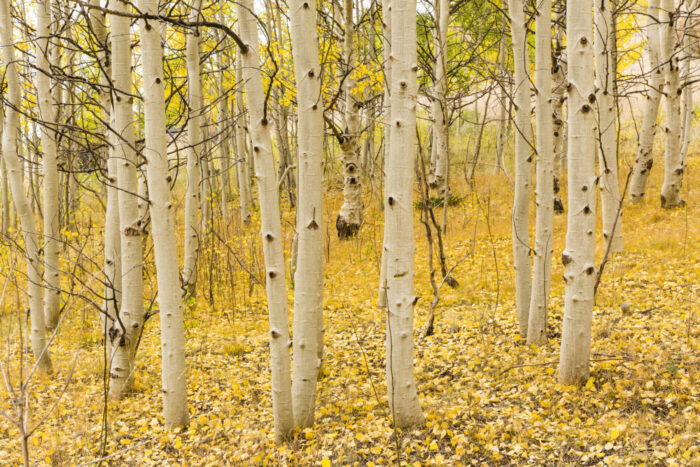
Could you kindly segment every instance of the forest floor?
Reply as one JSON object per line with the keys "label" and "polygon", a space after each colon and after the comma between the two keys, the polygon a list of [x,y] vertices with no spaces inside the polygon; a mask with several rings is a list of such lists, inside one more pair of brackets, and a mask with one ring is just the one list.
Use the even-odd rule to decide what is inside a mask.
{"label": "forest floor", "polygon": [[[448,208],[448,229],[445,239],[446,262],[460,286],[441,286],[434,336],[421,337],[431,299],[425,232],[416,212],[417,288],[415,361],[417,382],[426,425],[409,431],[393,431],[387,407],[384,371],[384,317],[376,305],[382,222],[376,199],[366,198],[366,219],[358,239],[341,243],[336,237],[334,227],[338,198],[326,204],[325,294],[325,354],[319,385],[315,427],[298,432],[290,443],[278,446],[273,442],[265,291],[240,268],[238,260],[259,277],[262,263],[256,222],[243,234],[236,222],[219,232],[231,249],[214,236],[204,246],[198,298],[190,303],[186,316],[190,427],[178,432],[165,432],[161,415],[159,325],[157,316],[147,322],[138,353],[135,392],[122,401],[104,403],[104,356],[98,315],[87,302],[73,297],[53,348],[54,375],[34,375],[30,387],[31,423],[43,421],[28,442],[32,461],[40,465],[75,465],[105,456],[109,465],[388,465],[595,465],[698,465],[700,454],[700,320],[698,314],[700,259],[700,189],[691,177],[697,172],[697,159],[691,159],[683,191],[688,207],[669,211],[659,209],[662,162],[657,163],[643,205],[626,205],[623,221],[625,251],[609,260],[596,299],[593,329],[591,376],[583,387],[559,386],[557,376],[564,288],[560,258],[564,246],[566,215],[556,216],[548,344],[530,348],[517,333],[513,298],[510,219],[512,190],[505,176],[481,176],[472,192],[461,182],[454,183],[462,203]],[[19,431],[0,416],[0,465],[17,464],[21,459]],[[85,251],[96,251],[93,258],[99,265],[100,227],[95,227]],[[16,344],[2,344],[2,360],[18,360]],[[0,392],[0,410],[12,413],[4,387]],[[3,341],[14,322],[5,306]],[[292,214],[286,213],[286,245],[290,246]],[[58,399],[56,409],[45,419],[42,414]],[[59,399],[75,361],[70,382]],[[80,222],[92,223],[85,211]],[[598,262],[604,255],[599,240]],[[453,177],[464,178],[459,167]]]}

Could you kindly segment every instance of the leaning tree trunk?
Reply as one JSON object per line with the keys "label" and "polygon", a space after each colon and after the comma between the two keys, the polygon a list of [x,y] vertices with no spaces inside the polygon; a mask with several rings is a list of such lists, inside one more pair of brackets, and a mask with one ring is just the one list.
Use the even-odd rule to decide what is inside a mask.
{"label": "leaning tree trunk", "polygon": [[662,64],[665,70],[666,122],[665,157],[665,165],[664,180],[660,194],[661,207],[667,209],[682,206],[686,203],[681,198],[680,193],[684,169],[684,165],[681,155],[681,108],[680,101],[682,90],[680,84],[679,55],[675,48],[676,17],[673,0],[661,0],[661,30]]}
{"label": "leaning tree trunk", "polygon": [[532,131],[529,118],[530,110],[530,80],[528,73],[527,26],[523,0],[509,0],[509,4],[514,62],[515,147],[515,188],[512,221],[516,300],[519,332],[524,338],[527,334],[528,316],[531,291],[531,278],[529,228],[529,208],[532,153],[531,149]]}
{"label": "leaning tree trunk", "polygon": [[643,119],[639,139],[637,152],[630,184],[630,196],[632,201],[637,203],[642,201],[645,193],[646,185],[653,163],[653,144],[658,111],[664,84],[663,68],[660,64],[660,32],[661,24],[659,20],[659,0],[649,0],[646,12],[647,18],[646,30],[647,40],[646,49],[651,77],[645,100]]}
{"label": "leaning tree trunk", "polygon": [[10,0],[0,0],[0,45],[5,68],[6,89],[5,98],[7,102],[2,140],[2,154],[5,162],[12,197],[19,219],[21,232],[23,236],[27,270],[27,286],[31,327],[30,336],[32,349],[39,368],[46,371],[51,371],[51,361],[47,343],[42,297],[41,260],[39,249],[39,232],[35,223],[30,203],[24,188],[22,173],[22,166],[18,157],[17,138],[21,99],[19,78],[15,56]]}
{"label": "leaning tree trunk", "polygon": [[389,403],[395,426],[403,428],[422,423],[424,418],[420,407],[414,375],[413,354],[414,341],[413,334],[414,307],[417,300],[414,288],[414,259],[415,253],[413,219],[413,183],[416,148],[415,144],[416,130],[417,76],[416,0],[403,0],[394,4],[392,15],[392,44],[391,115],[391,144],[386,163],[385,210],[385,245],[387,292],[386,345],[386,373]]}
{"label": "leaning tree trunk", "polygon": [[596,143],[595,132],[596,119],[594,110],[595,98],[594,67],[591,39],[592,29],[592,0],[569,0],[567,7],[568,91],[568,217],[566,247],[562,255],[562,261],[565,267],[565,299],[559,373],[559,380],[563,385],[584,382],[589,376],[589,360],[595,277],[596,277],[595,254],[596,183],[595,170]]}
{"label": "leaning tree trunk", "polygon": [[[254,12],[253,0],[241,0],[237,5],[237,9],[241,40],[245,43],[246,49],[241,51],[240,56],[242,64],[242,80],[245,84],[250,120],[250,132],[260,199],[261,231],[266,272],[266,289],[269,311],[273,414],[275,436],[278,441],[290,436],[294,429],[292,406],[289,347],[289,331],[284,260],[279,199],[279,189],[276,173],[269,128],[264,106],[264,96],[260,66],[257,22]],[[317,335],[313,334],[306,345],[313,347],[317,345]]]}
{"label": "leaning tree trunk", "polygon": [[[153,241],[158,287],[158,301],[160,310],[162,363],[162,379],[165,427],[172,428],[188,425],[188,416],[186,376],[185,342],[182,299],[178,266],[173,205],[170,190],[170,179],[168,169],[163,71],[163,53],[160,34],[161,22],[142,19],[138,21],[142,49],[145,127],[145,146],[143,152],[146,159]],[[139,7],[142,13],[158,15],[158,0],[141,0]]]}
{"label": "leaning tree trunk", "polygon": [[622,233],[622,220],[619,213],[620,201],[618,174],[617,139],[617,110],[615,90],[616,68],[614,52],[616,40],[613,14],[610,0],[599,0],[595,5],[595,48],[596,62],[596,95],[598,122],[598,147],[603,235],[606,247],[612,253],[619,253],[623,250]]}
{"label": "leaning tree trunk", "polygon": [[449,21],[449,0],[436,0],[435,5],[437,25],[435,35],[435,65],[434,69],[435,77],[433,89],[432,115],[433,123],[433,142],[431,159],[434,163],[434,167],[431,167],[431,177],[430,184],[436,191],[438,196],[446,197],[448,193],[449,140],[449,127],[447,103],[447,78],[446,74],[448,29]]}
{"label": "leaning tree trunk", "polygon": [[54,329],[58,323],[60,307],[59,225],[59,192],[55,118],[56,114],[53,106],[51,88],[51,64],[49,44],[51,17],[51,0],[42,0],[36,4],[37,31],[36,48],[37,65],[36,86],[40,120],[42,155],[44,179],[43,183],[44,271],[45,286],[44,293],[44,312],[47,329]]}
{"label": "leaning tree trunk", "polygon": [[[186,54],[189,114],[187,125],[188,140],[187,161],[187,183],[185,205],[184,252],[184,261],[182,277],[183,287],[188,297],[194,297],[196,293],[197,265],[199,253],[200,239],[202,233],[199,215],[203,189],[201,165],[202,159],[202,111],[203,103],[202,86],[200,73],[199,40],[199,29],[195,28],[188,32],[186,40]],[[191,8],[190,21],[198,21],[201,0],[196,0]]]}
{"label": "leaning tree trunk", "polygon": [[123,2],[117,2],[115,6],[116,14],[110,15],[111,33],[113,99],[115,129],[118,133],[115,143],[115,150],[118,161],[118,187],[122,280],[121,306],[109,332],[109,336],[114,354],[110,370],[110,398],[119,399],[133,388],[135,367],[134,356],[144,319],[142,264],[142,247],[140,221],[138,205],[138,187],[137,156],[135,150],[135,130],[133,122],[133,95],[131,75],[131,52],[130,19],[120,14],[130,13],[127,4]]}
{"label": "leaning tree trunk", "polygon": [[[323,347],[323,317],[322,313],[323,277],[323,247],[322,228],[323,223],[322,172],[324,127],[323,122],[323,109],[318,100],[321,93],[321,67],[319,61],[316,8],[306,8],[305,0],[293,0],[290,4],[291,35],[297,91],[298,113],[298,174],[299,180],[297,214],[298,255],[295,279],[294,328],[292,402],[296,425],[303,427],[313,425],[316,388]],[[346,7],[346,15],[353,12]]]}
{"label": "leaning tree trunk", "polygon": [[546,330],[547,312],[551,275],[551,265],[553,246],[553,211],[554,205],[553,194],[553,124],[551,99],[552,85],[551,22],[552,4],[551,0],[542,0],[537,5],[538,13],[536,20],[536,38],[535,81],[537,89],[536,96],[536,151],[537,155],[536,170],[536,229],[531,300],[529,312],[527,332],[527,344],[546,344]]}
{"label": "leaning tree trunk", "polygon": [[340,146],[342,153],[344,186],[343,191],[343,202],[336,221],[336,227],[339,239],[347,239],[356,236],[362,222],[362,193],[360,176],[359,153],[360,124],[359,111],[360,107],[354,95],[356,86],[354,76],[356,63],[355,50],[355,26],[353,20],[353,0],[344,0],[344,23],[343,56],[345,64],[344,75],[344,86],[345,106],[344,121],[345,125]]}

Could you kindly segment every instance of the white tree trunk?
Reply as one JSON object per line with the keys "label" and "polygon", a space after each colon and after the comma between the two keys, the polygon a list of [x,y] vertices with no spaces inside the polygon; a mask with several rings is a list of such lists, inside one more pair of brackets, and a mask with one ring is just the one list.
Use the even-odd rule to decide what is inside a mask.
{"label": "white tree trunk", "polygon": [[414,257],[415,253],[413,219],[413,186],[416,149],[415,143],[416,133],[417,74],[416,1],[412,0],[403,0],[393,4],[392,19],[392,42],[391,117],[391,141],[386,163],[385,210],[385,247],[387,288],[386,373],[389,403],[395,426],[403,428],[422,423],[423,417],[419,402],[414,375],[413,356],[414,339],[413,332],[414,306],[417,300],[414,289]]}
{"label": "white tree trunk", "polygon": [[633,202],[641,202],[645,193],[646,183],[653,164],[653,144],[656,127],[656,123],[659,106],[664,85],[664,69],[660,64],[660,35],[661,23],[659,23],[659,0],[649,0],[646,12],[647,20],[646,28],[647,43],[646,50],[648,59],[650,78],[644,106],[643,120],[640,132],[637,152],[630,184],[630,197]]}
{"label": "white tree trunk", "polygon": [[527,336],[528,315],[531,291],[531,277],[529,227],[529,210],[532,158],[531,144],[532,138],[532,130],[530,122],[530,84],[528,60],[526,19],[523,0],[508,0],[510,17],[514,59],[515,149],[515,187],[512,222],[516,301],[519,332],[522,337]]}
{"label": "white tree trunk", "polygon": [[546,326],[551,273],[551,265],[553,246],[553,210],[554,206],[553,193],[553,124],[551,99],[552,87],[551,21],[552,5],[551,0],[542,0],[537,4],[536,29],[535,83],[537,88],[536,99],[536,149],[537,153],[536,174],[536,232],[534,254],[532,289],[527,331],[527,344],[544,344],[546,340]]}
{"label": "white tree trunk", "polygon": [[[248,159],[246,139],[246,115],[243,100],[243,93],[242,88],[237,93],[235,97],[237,110],[238,114],[236,119],[235,128],[235,137],[237,154],[236,159],[236,165],[239,195],[239,206],[241,221],[243,225],[249,225],[251,217],[249,209],[251,204],[251,185],[249,176],[250,172],[248,163]],[[240,83],[244,79],[241,65],[240,52],[237,51],[238,55],[236,61],[236,78]]]}
{"label": "white tree trunk", "polygon": [[559,380],[563,385],[584,382],[589,376],[589,360],[595,279],[596,275],[595,256],[596,183],[595,170],[596,144],[595,92],[592,38],[592,0],[569,0],[567,7],[568,108],[568,217],[566,247],[562,255],[562,261],[565,267],[565,299],[559,373]]}
{"label": "white tree trunk", "polygon": [[[321,69],[319,61],[316,8],[309,8],[305,0],[293,0],[290,4],[291,37],[297,88],[298,116],[298,174],[299,180],[297,214],[298,256],[295,277],[294,328],[293,360],[294,364],[292,395],[295,424],[302,427],[313,425],[316,387],[323,349],[323,241],[321,228],[323,224],[322,169],[324,129],[322,107],[318,101],[321,91]],[[353,37],[346,28],[346,40]]]}
{"label": "white tree trunk", "polygon": [[[225,90],[224,79],[224,51],[222,50],[216,54],[216,61],[218,70],[217,77],[217,90],[219,94],[219,99],[217,107],[218,117],[217,127],[219,151],[219,174],[221,185],[220,196],[221,212],[224,221],[227,225],[230,217],[228,205],[229,200],[231,196],[231,181],[229,171],[231,167],[231,150],[230,138],[231,138],[229,114],[229,97]],[[219,12],[219,23],[226,24],[222,7]],[[217,35],[218,40],[223,41],[224,38],[222,34]]]}
{"label": "white tree trunk", "polygon": [[447,48],[449,17],[449,0],[435,0],[435,17],[437,21],[437,26],[435,34],[435,51],[436,59],[434,68],[435,78],[433,89],[432,113],[433,143],[431,160],[434,160],[434,167],[431,167],[431,178],[430,183],[440,197],[445,197],[448,193],[449,136],[449,128],[447,102],[447,78],[446,74],[447,60]]}
{"label": "white tree trunk", "polygon": [[610,253],[618,253],[623,250],[622,233],[622,219],[618,215],[620,200],[618,173],[617,140],[617,111],[615,91],[616,70],[614,53],[616,40],[612,8],[610,0],[598,0],[595,5],[595,33],[594,44],[596,60],[596,96],[598,120],[598,143],[597,147],[599,163],[601,204],[602,213],[603,235],[606,247],[610,249]]}
{"label": "white tree trunk", "polygon": [[51,88],[50,70],[51,60],[49,56],[50,49],[48,44],[51,33],[50,29],[51,19],[51,0],[41,0],[36,6],[37,29],[36,50],[36,62],[37,66],[36,83],[39,115],[42,122],[39,126],[40,130],[44,180],[43,185],[44,268],[44,279],[45,283],[44,298],[44,312],[47,329],[54,329],[58,322],[60,307],[59,229],[59,197],[57,153],[55,134],[55,111],[53,107]]}
{"label": "white tree trunk", "polygon": [[[152,20],[138,20],[142,49],[145,125],[145,139],[144,156],[146,160],[154,250],[156,267],[161,325],[162,377],[165,426],[169,428],[187,425],[188,418],[186,379],[185,343],[182,300],[175,237],[174,213],[170,190],[170,178],[168,170],[163,72],[163,53],[161,45],[160,23]],[[142,12],[154,15],[158,13],[158,0],[141,0],[139,6]]]}
{"label": "white tree trunk", "polygon": [[[118,162],[118,187],[122,280],[122,298],[117,320],[112,325],[109,335],[114,354],[110,371],[110,398],[119,399],[133,388],[135,366],[134,361],[135,345],[141,333],[144,317],[142,268],[142,247],[140,221],[138,205],[138,187],[137,156],[134,149],[135,141],[131,71],[132,66],[131,53],[130,18],[116,14],[111,16],[112,83],[115,89],[113,95],[113,106],[115,129],[118,133],[115,149]],[[121,13],[130,13],[127,3],[117,2],[114,8]]]}
{"label": "white tree trunk", "polygon": [[[248,48],[240,53],[242,64],[242,75],[245,86],[250,119],[250,132],[260,199],[261,231],[266,272],[266,288],[269,312],[272,385],[272,395],[275,437],[279,440],[286,438],[291,434],[294,428],[292,405],[289,350],[289,335],[284,258],[281,231],[281,216],[279,202],[279,188],[276,173],[268,122],[263,112],[264,98],[260,68],[257,22],[254,12],[253,0],[241,0],[237,5],[240,36]],[[315,339],[308,343],[311,347],[316,344]]]}
{"label": "white tree trunk", "polygon": [[[392,51],[391,47],[392,29],[392,5],[391,0],[383,0],[382,8],[383,36],[383,58],[384,86],[383,107],[382,111],[384,120],[384,161],[381,173],[386,173],[386,161],[390,152],[390,145],[391,125],[390,120],[391,98],[391,80],[392,60],[390,59]],[[382,255],[380,261],[380,275],[377,304],[381,309],[386,307],[387,286],[386,267],[386,244],[382,245]],[[384,239],[387,235],[385,222]],[[382,204],[382,210],[386,207]]]}
{"label": "white tree trunk", "polygon": [[[188,31],[186,42],[186,55],[189,114],[187,124],[188,141],[187,158],[187,183],[185,205],[184,249],[184,263],[182,277],[183,286],[188,297],[195,296],[197,275],[197,266],[201,233],[201,226],[199,216],[203,191],[201,163],[202,141],[202,114],[203,100],[199,61],[199,32],[198,27]],[[197,21],[202,0],[196,0],[191,7],[190,20]]]}
{"label": "white tree trunk", "polygon": [[681,94],[679,62],[679,54],[675,46],[677,19],[673,0],[661,0],[661,33],[662,65],[665,71],[666,123],[665,156],[665,166],[664,179],[660,196],[662,208],[672,208],[682,206],[686,203],[681,199],[680,192],[684,169],[684,165],[681,155]]}
{"label": "white tree trunk", "polygon": [[353,73],[356,66],[355,45],[355,25],[353,19],[353,0],[344,0],[344,23],[343,56],[346,68],[344,72],[346,76],[344,82],[345,109],[344,118],[345,126],[340,147],[342,152],[344,189],[343,190],[343,202],[336,221],[337,232],[340,239],[347,239],[356,236],[362,222],[362,213],[363,209],[359,159],[359,152],[360,124],[359,111],[360,107],[354,95],[356,91],[356,85]]}
{"label": "white tree trunk", "polygon": [[33,352],[40,369],[47,371],[51,371],[51,361],[47,343],[42,294],[41,258],[39,254],[39,232],[35,223],[29,200],[24,189],[21,164],[18,156],[17,137],[19,118],[18,110],[21,105],[20,83],[15,59],[10,0],[0,0],[0,45],[5,68],[6,89],[5,97],[9,105],[5,108],[5,119],[2,137],[2,152],[6,167],[13,202],[19,218],[21,231],[23,236],[27,270],[27,286],[31,323],[30,338]]}

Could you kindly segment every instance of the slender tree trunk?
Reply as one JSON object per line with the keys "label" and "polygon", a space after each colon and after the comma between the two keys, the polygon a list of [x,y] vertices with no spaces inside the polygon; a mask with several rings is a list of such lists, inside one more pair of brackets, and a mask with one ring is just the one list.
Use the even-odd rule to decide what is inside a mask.
{"label": "slender tree trunk", "polygon": [[559,373],[559,381],[563,384],[583,383],[588,377],[594,290],[596,273],[595,258],[595,240],[596,196],[595,189],[596,120],[593,106],[595,102],[594,63],[591,37],[592,31],[592,0],[569,0],[567,7],[568,91],[568,217],[566,247],[561,257],[565,268],[564,278],[566,285]]}
{"label": "slender tree trunk", "polygon": [[51,17],[51,0],[41,0],[36,6],[37,29],[36,50],[37,63],[36,86],[40,117],[42,121],[40,127],[44,179],[43,188],[44,266],[44,312],[47,329],[54,329],[58,323],[60,307],[59,225],[58,178],[57,152],[55,134],[55,112],[53,106],[51,91],[50,67],[51,63],[49,44]]}
{"label": "slender tree trunk", "polygon": [[611,253],[619,253],[623,250],[622,233],[622,219],[618,215],[620,200],[618,173],[617,140],[617,111],[615,90],[616,70],[614,53],[616,40],[613,15],[610,0],[599,0],[595,5],[595,38],[596,72],[596,95],[598,122],[598,152],[600,176],[600,185],[603,231],[606,248],[609,246]]}
{"label": "slender tree trunk", "polygon": [[506,67],[507,49],[506,19],[504,14],[501,27],[501,36],[499,42],[499,56],[498,60],[499,66],[499,79],[500,83],[498,91],[499,109],[499,122],[496,146],[496,160],[494,166],[494,174],[499,174],[505,170],[505,148],[507,137],[506,131],[507,125],[507,103],[506,83],[509,81]]}
{"label": "slender tree trunk", "polygon": [[442,198],[448,195],[448,181],[447,177],[449,161],[449,125],[447,103],[447,50],[449,15],[449,0],[435,0],[435,17],[437,21],[437,26],[435,34],[435,51],[436,59],[434,68],[435,78],[433,89],[432,115],[433,123],[433,144],[432,148],[434,165],[431,169],[431,176],[430,184]]}
{"label": "slender tree trunk", "polygon": [[[115,148],[118,142],[111,130],[107,135],[107,169],[106,194],[104,262],[105,286],[105,292],[104,312],[101,317],[105,344],[111,359],[112,352],[109,331],[112,327],[121,304],[122,282],[120,227],[118,193],[118,161]],[[94,31],[99,48],[98,57],[100,64],[100,101],[103,114],[102,118],[109,123],[109,127],[115,128],[114,113],[111,108],[112,102],[108,89],[110,85],[112,68],[111,63],[110,45],[107,39],[108,35],[105,14],[92,7],[89,11],[92,30]],[[92,0],[93,4],[98,5],[100,0]]]}
{"label": "slender tree trunk", "polygon": [[630,196],[632,201],[637,203],[642,201],[645,193],[646,183],[653,164],[653,143],[659,106],[664,84],[663,68],[660,64],[660,34],[661,24],[659,20],[659,0],[649,0],[646,12],[647,20],[646,28],[647,42],[646,49],[649,66],[650,79],[645,101],[643,119],[639,139],[637,153],[630,185]]}
{"label": "slender tree trunk", "polygon": [[519,332],[522,337],[527,336],[528,315],[531,293],[529,223],[529,203],[530,197],[532,152],[531,148],[532,132],[530,121],[530,80],[528,74],[527,26],[523,0],[508,0],[514,59],[515,148],[515,187],[512,225],[516,299]]}
{"label": "slender tree trunk", "polygon": [[241,86],[235,97],[238,115],[236,119],[235,128],[235,137],[237,153],[237,159],[236,163],[239,197],[239,205],[241,220],[244,225],[248,225],[251,218],[249,210],[251,203],[250,181],[249,177],[250,171],[248,164],[248,160],[246,138],[246,116],[243,101],[243,75],[240,56],[240,52],[236,64],[236,77]]}
{"label": "slender tree trunk", "polygon": [[[142,19],[138,21],[142,49],[145,126],[145,140],[144,155],[146,159],[153,241],[156,267],[161,325],[162,377],[165,427],[172,428],[188,425],[188,417],[183,309],[175,237],[174,213],[169,183],[166,137],[165,104],[163,74],[163,56],[160,33],[160,22]],[[153,15],[159,13],[157,0],[141,0],[139,6],[142,12]]]}
{"label": "slender tree trunk", "polygon": [[559,214],[564,213],[564,207],[561,198],[559,194],[560,190],[561,168],[563,163],[566,146],[566,141],[564,137],[564,125],[565,121],[564,112],[564,104],[566,100],[566,64],[563,56],[564,52],[564,26],[561,24],[565,22],[566,3],[562,0],[560,6],[560,11],[557,12],[557,24],[555,27],[555,48],[553,56],[552,73],[553,82],[552,99],[553,127],[553,145],[554,149],[553,170],[553,197],[554,213]]}
{"label": "slender tree trunk", "polygon": [[29,200],[24,189],[21,172],[22,168],[18,155],[17,140],[19,117],[18,109],[21,105],[20,83],[15,59],[10,0],[0,0],[0,45],[5,68],[6,89],[5,98],[8,104],[5,110],[5,119],[2,137],[2,154],[6,165],[12,197],[19,219],[21,232],[23,236],[27,270],[27,286],[30,316],[30,338],[33,352],[39,367],[45,371],[51,371],[51,361],[47,343],[42,294],[41,258],[39,252],[39,231],[35,223]]}
{"label": "slender tree trunk", "polygon": [[[110,373],[110,398],[119,399],[133,388],[135,366],[134,362],[135,346],[140,335],[144,320],[141,229],[139,224],[137,156],[135,150],[135,130],[133,122],[133,95],[131,75],[131,53],[130,18],[115,14],[110,17],[111,28],[112,72],[112,81],[115,89],[113,100],[115,130],[120,133],[116,139],[116,156],[119,162],[118,166],[119,206],[122,282],[122,302],[117,317],[110,330],[109,335],[114,352]],[[118,1],[114,8],[121,13],[130,13],[126,3]]]}
{"label": "slender tree trunk", "polygon": [[[187,184],[185,205],[184,262],[182,277],[183,286],[188,297],[194,297],[196,293],[197,263],[199,254],[200,240],[202,234],[199,213],[201,206],[203,189],[201,164],[202,140],[202,114],[203,100],[199,61],[199,31],[196,27],[187,34],[186,45],[186,57],[188,84],[189,117],[187,123],[187,130],[189,147],[187,151]],[[202,0],[196,0],[191,8],[190,21],[197,21]]]}
{"label": "slender tree trunk", "polygon": [[[275,437],[278,441],[290,436],[294,428],[294,419],[292,409],[289,346],[290,339],[289,335],[284,258],[281,231],[281,216],[279,202],[279,190],[267,117],[264,111],[264,97],[258,52],[258,40],[257,21],[254,15],[253,0],[241,0],[237,5],[240,35],[247,48],[241,51],[242,80],[245,84],[250,120],[250,129],[260,201],[261,231],[266,272],[266,288],[269,312],[272,385],[272,395]],[[317,344],[315,333],[307,343],[312,347]]]}
{"label": "slender tree trunk", "polygon": [[667,209],[686,205],[680,195],[684,169],[684,165],[681,155],[681,104],[680,100],[682,91],[680,83],[679,55],[675,48],[676,27],[677,19],[673,0],[661,0],[661,32],[662,64],[665,71],[666,123],[665,156],[665,165],[664,180],[661,190],[661,207]]}
{"label": "slender tree trunk", "polygon": [[681,160],[684,167],[685,165],[685,160],[692,137],[693,103],[693,87],[690,64],[692,57],[691,47],[692,21],[691,14],[693,14],[697,6],[697,0],[692,0],[685,10],[685,22],[683,36],[683,53],[682,86],[683,90],[682,97]]}
{"label": "slender tree trunk", "polygon": [[[298,114],[298,172],[299,180],[297,213],[298,261],[295,275],[294,336],[293,354],[294,368],[292,388],[292,398],[295,424],[302,427],[313,425],[316,387],[323,349],[323,243],[322,230],[323,222],[322,171],[324,127],[323,122],[323,109],[318,100],[321,93],[321,68],[319,60],[316,9],[306,7],[305,0],[293,0],[290,4],[290,25],[297,90]],[[346,14],[351,13],[351,8],[346,8]],[[349,36],[346,28],[346,42]]]}
{"label": "slender tree trunk", "polygon": [[553,133],[553,124],[551,98],[552,84],[551,16],[552,12],[552,0],[542,0],[537,4],[536,33],[535,83],[537,88],[536,97],[536,150],[537,154],[536,173],[536,230],[534,254],[532,289],[527,331],[527,344],[546,344],[546,327],[551,276],[551,266],[553,246]]}
{"label": "slender tree trunk", "polygon": [[[383,106],[382,111],[384,119],[384,154],[381,174],[386,174],[386,169],[385,165],[390,151],[391,137],[391,124],[390,120],[391,98],[392,54],[392,0],[383,0],[382,9],[383,18],[382,16],[384,34],[383,37],[383,57],[384,87]],[[386,308],[387,293],[386,258],[387,251],[386,244],[383,242],[380,264],[380,277],[378,291],[378,298],[377,303],[380,308]],[[385,225],[383,238],[387,239],[386,221]],[[381,209],[385,208],[384,203],[381,203]]]}
{"label": "slender tree trunk", "polygon": [[422,423],[424,419],[419,402],[414,374],[413,357],[413,331],[414,307],[417,300],[414,289],[414,257],[415,253],[413,219],[413,186],[416,149],[415,143],[416,131],[417,75],[416,0],[401,0],[393,5],[392,18],[392,40],[391,119],[391,148],[387,160],[387,174],[385,190],[385,245],[387,292],[386,372],[389,404],[395,426],[403,428]]}

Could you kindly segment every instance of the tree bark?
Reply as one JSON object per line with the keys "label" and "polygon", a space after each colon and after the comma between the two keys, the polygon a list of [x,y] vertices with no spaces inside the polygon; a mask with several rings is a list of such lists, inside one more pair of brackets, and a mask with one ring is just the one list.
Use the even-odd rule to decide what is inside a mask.
{"label": "tree bark", "polygon": [[236,77],[241,86],[235,97],[237,110],[238,114],[236,119],[235,128],[235,136],[237,155],[236,165],[239,196],[239,206],[241,221],[243,225],[249,225],[251,217],[249,209],[251,204],[251,185],[249,176],[250,172],[248,161],[246,138],[246,118],[245,109],[243,101],[243,75],[239,53],[236,63]]}
{"label": "tree bark", "polygon": [[616,72],[615,58],[614,54],[616,40],[613,14],[610,0],[599,0],[595,5],[594,15],[595,25],[595,33],[594,44],[596,59],[596,95],[598,122],[598,153],[600,177],[600,186],[603,232],[605,244],[611,253],[620,253],[623,249],[621,212],[618,216],[620,202],[618,171],[617,142],[617,110],[615,90]]}
{"label": "tree bark", "polygon": [[435,54],[436,58],[434,70],[435,77],[433,87],[432,115],[433,141],[431,160],[432,161],[430,186],[435,189],[438,196],[446,197],[448,193],[449,138],[449,125],[447,103],[447,48],[449,17],[449,0],[435,0],[435,18],[437,22],[435,34]]}
{"label": "tree bark", "polygon": [[681,106],[680,99],[682,91],[680,83],[679,55],[675,48],[676,14],[673,0],[661,0],[661,13],[660,17],[661,25],[662,64],[665,71],[665,85],[664,85],[666,108],[665,171],[660,197],[661,207],[666,209],[678,207],[685,205],[680,195],[684,169],[684,163],[681,157]]}
{"label": "tree bark", "polygon": [[546,327],[551,274],[551,265],[553,246],[553,210],[554,206],[553,195],[553,125],[551,97],[552,89],[552,75],[551,24],[552,4],[551,0],[542,0],[537,4],[536,27],[535,71],[536,97],[536,150],[537,154],[536,171],[536,230],[533,269],[532,290],[527,329],[527,343],[541,345],[547,342]]}
{"label": "tree bark", "polygon": [[416,0],[402,0],[393,4],[392,19],[392,52],[390,58],[392,62],[390,132],[391,142],[386,163],[385,210],[385,246],[387,293],[386,372],[389,404],[395,426],[402,428],[422,423],[424,419],[419,402],[414,374],[413,357],[413,331],[414,307],[417,300],[414,289],[414,257],[415,253],[413,219],[413,186],[416,149],[415,142],[416,133],[417,75]]}
{"label": "tree bark", "polygon": [[591,39],[592,29],[592,0],[569,0],[567,7],[568,95],[568,208],[566,247],[562,255],[562,261],[565,267],[565,299],[559,373],[559,381],[563,384],[583,383],[588,377],[594,290],[594,284],[596,275],[595,256],[596,183],[595,168],[596,143],[595,139],[596,121],[594,110],[595,94],[593,49]]}
{"label": "tree bark", "polygon": [[[248,50],[241,50],[242,76],[246,91],[250,120],[250,132],[260,199],[261,231],[266,272],[266,288],[269,312],[273,415],[275,436],[278,441],[290,436],[294,428],[291,388],[289,349],[289,335],[284,258],[281,231],[281,216],[279,202],[279,190],[268,122],[264,109],[264,98],[260,68],[257,21],[254,15],[253,0],[241,0],[237,5],[240,35]],[[317,343],[315,334],[307,345],[313,346]]]}
{"label": "tree bark", "polygon": [[516,299],[519,332],[522,337],[527,336],[528,315],[531,291],[531,277],[529,227],[529,206],[530,198],[532,153],[531,149],[532,131],[530,120],[530,80],[528,74],[527,26],[523,0],[508,0],[514,59],[515,149],[515,187],[512,225]]}
{"label": "tree bark", "polygon": [[[158,287],[158,302],[160,307],[162,363],[162,377],[165,427],[172,428],[188,425],[188,417],[183,309],[175,237],[174,211],[170,190],[170,179],[168,169],[163,71],[163,56],[160,33],[160,22],[142,19],[138,23],[142,49],[145,126],[145,140],[144,155],[146,159],[152,230]],[[158,0],[141,0],[139,6],[142,12],[153,15],[158,13]]]}

